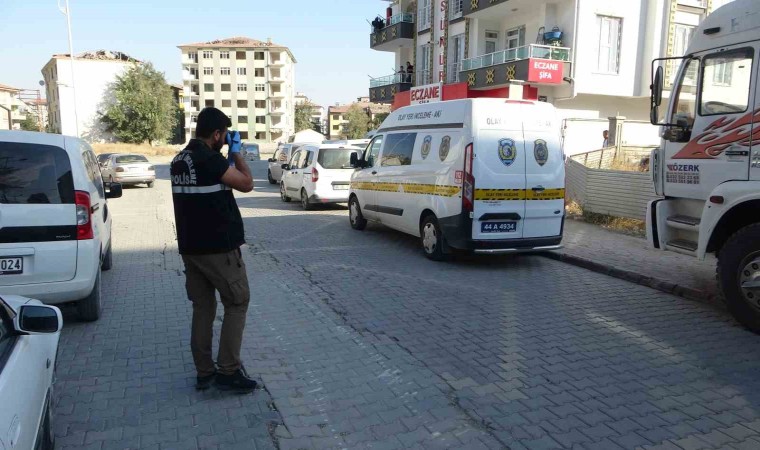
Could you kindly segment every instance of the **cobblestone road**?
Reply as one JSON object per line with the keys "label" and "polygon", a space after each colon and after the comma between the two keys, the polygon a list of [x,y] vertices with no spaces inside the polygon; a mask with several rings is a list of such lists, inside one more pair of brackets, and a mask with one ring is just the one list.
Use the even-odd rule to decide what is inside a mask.
{"label": "cobblestone road", "polygon": [[59,448],[251,449],[256,448],[630,448],[653,446],[676,449],[760,448],[760,338],[740,329],[725,312],[538,256],[471,258],[436,264],[424,259],[414,239],[372,224],[364,233],[351,230],[344,207],[303,212],[298,204],[281,204],[276,190],[264,181],[264,163],[256,163],[257,190],[239,198],[250,245],[244,251],[253,293],[243,352],[248,372],[262,379],[266,388],[246,396],[223,394],[214,389],[200,394],[193,389],[194,373],[189,347],[190,305],[185,296],[181,262],[176,250],[168,181],[160,180],[155,189],[129,188],[111,207],[115,222],[114,270],[104,273],[105,311],[97,323],[78,323],[69,309],[60,347],[55,425]]}

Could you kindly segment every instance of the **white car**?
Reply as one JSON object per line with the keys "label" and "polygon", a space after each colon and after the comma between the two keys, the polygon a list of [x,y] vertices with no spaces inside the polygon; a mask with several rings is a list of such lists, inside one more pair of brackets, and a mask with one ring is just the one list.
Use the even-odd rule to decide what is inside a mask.
{"label": "white car", "polygon": [[0,406],[0,450],[20,449],[53,450],[55,438],[52,425],[53,389],[59,336],[63,321],[59,308],[44,305],[39,301],[23,297],[3,295],[0,299]]}
{"label": "white car", "polygon": [[283,172],[281,166],[289,161],[294,153],[302,144],[294,143],[290,143],[286,144],[279,144],[279,145],[272,158],[268,159],[269,164],[267,176],[270,184],[275,184],[280,183]]}
{"label": "white car", "polygon": [[154,165],[143,155],[129,154],[113,154],[103,160],[98,156],[98,161],[100,165],[103,180],[113,183],[117,182],[123,185],[130,185],[145,184],[151,189],[154,185],[156,177]]}
{"label": "white car", "polygon": [[351,165],[352,154],[356,158],[362,150],[357,148],[338,145],[326,144],[319,145],[307,144],[299,148],[293,155],[289,164],[282,164],[283,174],[281,184],[281,198],[285,203],[294,198],[299,199],[305,211],[311,209],[314,204],[341,203],[348,203],[351,176],[355,169]]}
{"label": "white car", "polygon": [[0,131],[0,159],[2,166],[0,173],[0,294],[21,295],[37,299],[49,304],[76,303],[80,318],[89,321],[97,320],[101,312],[100,271],[111,269],[112,261],[111,216],[106,198],[120,198],[122,191],[121,184],[113,183],[104,185],[95,154],[87,143],[77,138],[52,134],[17,131]]}

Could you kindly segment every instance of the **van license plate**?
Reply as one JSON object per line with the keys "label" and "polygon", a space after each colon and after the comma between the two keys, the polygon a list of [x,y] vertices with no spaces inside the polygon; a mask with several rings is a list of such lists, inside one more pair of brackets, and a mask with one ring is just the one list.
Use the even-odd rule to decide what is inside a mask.
{"label": "van license plate", "polygon": [[0,258],[0,275],[20,274],[23,273],[23,257],[6,257],[4,258]]}
{"label": "van license plate", "polygon": [[509,221],[505,222],[485,222],[481,223],[481,233],[498,233],[513,232],[517,231],[517,222],[513,221]]}
{"label": "van license plate", "polygon": [[333,185],[333,189],[336,190],[347,190],[349,189],[349,185],[345,184],[335,184],[337,185]]}

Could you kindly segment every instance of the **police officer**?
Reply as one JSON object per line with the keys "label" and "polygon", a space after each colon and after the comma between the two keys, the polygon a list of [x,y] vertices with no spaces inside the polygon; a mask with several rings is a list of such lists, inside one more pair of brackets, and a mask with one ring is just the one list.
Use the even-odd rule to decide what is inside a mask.
{"label": "police officer", "polygon": [[[214,380],[220,389],[249,392],[256,388],[256,382],[249,378],[240,360],[240,352],[250,294],[246,270],[240,249],[244,242],[244,232],[242,218],[232,191],[249,192],[253,190],[253,180],[248,166],[239,153],[241,145],[240,136],[236,131],[228,132],[231,122],[227,115],[215,108],[204,108],[197,118],[196,136],[172,161],[170,170],[179,250],[185,266],[187,294],[193,305],[191,336],[191,348],[197,372],[197,389],[206,390]],[[216,314],[216,294],[217,290],[224,308],[224,318],[222,326],[216,368],[212,357],[213,324]],[[229,146],[228,160],[220,152],[226,142]]]}

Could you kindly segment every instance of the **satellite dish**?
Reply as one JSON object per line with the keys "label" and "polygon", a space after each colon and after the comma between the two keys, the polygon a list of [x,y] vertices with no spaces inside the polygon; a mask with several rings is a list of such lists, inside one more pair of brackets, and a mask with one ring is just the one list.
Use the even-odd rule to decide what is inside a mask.
{"label": "satellite dish", "polygon": [[45,84],[44,80],[40,80],[39,83],[40,86],[44,86]]}

